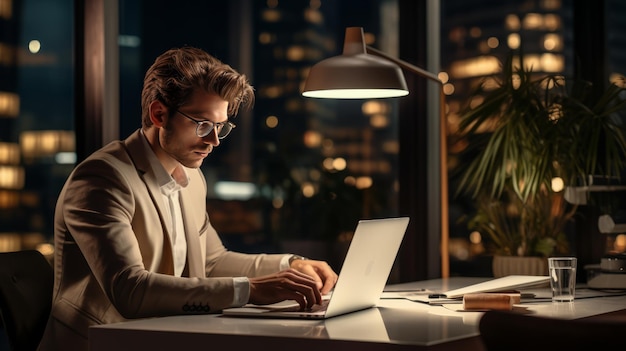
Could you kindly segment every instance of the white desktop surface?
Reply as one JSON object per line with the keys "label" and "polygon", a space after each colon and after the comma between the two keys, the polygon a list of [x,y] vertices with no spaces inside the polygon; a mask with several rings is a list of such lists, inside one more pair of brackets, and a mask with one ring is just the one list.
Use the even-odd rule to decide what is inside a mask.
{"label": "white desktop surface", "polygon": [[[482,312],[458,312],[443,306],[436,306],[400,299],[381,299],[378,307],[320,321],[227,317],[220,315],[177,316],[145,319],[90,327],[89,342],[91,351],[111,350],[118,351],[143,349],[150,350],[175,350],[182,347],[198,346],[204,348],[226,347],[230,351],[254,347],[286,349],[292,347],[298,350],[324,348],[324,351],[357,347],[362,350],[397,349],[451,349],[457,341],[472,340],[471,347],[480,349],[478,325]],[[542,302],[523,304],[528,313],[548,317],[568,319],[583,318],[626,309],[626,296],[576,299],[573,303]],[[452,278],[430,280],[389,286],[388,289],[412,289],[423,288],[435,291],[445,291],[484,281],[489,278]],[[548,288],[536,290],[538,294],[544,293]]]}

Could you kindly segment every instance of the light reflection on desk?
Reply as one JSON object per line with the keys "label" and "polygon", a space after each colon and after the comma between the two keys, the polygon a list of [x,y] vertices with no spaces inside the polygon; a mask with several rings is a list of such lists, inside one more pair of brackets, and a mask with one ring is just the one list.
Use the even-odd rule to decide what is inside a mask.
{"label": "light reflection on desk", "polygon": [[450,311],[441,306],[430,306],[412,301],[413,306],[407,305],[407,301],[397,300],[383,300],[378,308],[382,316],[390,341],[400,343],[408,343],[420,345],[431,345],[451,340],[479,335],[478,328],[478,322],[482,313],[476,312],[470,312],[462,314]]}

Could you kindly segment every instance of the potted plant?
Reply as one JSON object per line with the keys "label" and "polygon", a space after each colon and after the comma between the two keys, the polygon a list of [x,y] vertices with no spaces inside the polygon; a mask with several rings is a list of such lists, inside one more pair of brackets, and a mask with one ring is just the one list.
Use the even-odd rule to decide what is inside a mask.
{"label": "potted plant", "polygon": [[[490,240],[490,249],[496,256],[539,257],[570,253],[565,228],[576,213],[577,205],[564,201],[564,187],[587,184],[588,175],[619,176],[626,163],[626,136],[614,115],[626,107],[623,95],[624,89],[613,84],[605,89],[580,80],[568,80],[558,74],[538,75],[511,54],[499,73],[489,78],[490,85],[481,84],[472,95],[467,108],[462,111],[459,128],[460,137],[469,139],[469,145],[462,153],[461,160],[466,160],[458,175],[458,195],[467,194],[475,205],[476,212],[467,224]],[[513,273],[506,271],[498,273],[494,267],[495,276]],[[543,258],[540,269],[547,272]]]}

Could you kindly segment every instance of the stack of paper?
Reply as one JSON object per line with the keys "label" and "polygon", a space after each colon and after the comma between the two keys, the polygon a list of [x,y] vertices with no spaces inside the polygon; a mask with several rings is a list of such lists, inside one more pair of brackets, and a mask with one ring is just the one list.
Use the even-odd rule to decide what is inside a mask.
{"label": "stack of paper", "polygon": [[549,276],[536,276],[513,275],[495,279],[484,282],[453,290],[442,293],[448,298],[461,298],[465,294],[489,292],[498,292],[514,290],[518,290],[523,288],[527,288],[545,284],[549,282]]}

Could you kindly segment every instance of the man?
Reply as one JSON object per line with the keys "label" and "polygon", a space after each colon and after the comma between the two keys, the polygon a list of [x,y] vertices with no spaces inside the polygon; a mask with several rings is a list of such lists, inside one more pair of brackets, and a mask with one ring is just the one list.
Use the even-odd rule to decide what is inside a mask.
{"label": "man", "polygon": [[135,318],[218,312],[223,309],[248,303],[267,304],[289,299],[296,300],[304,309],[321,302],[321,295],[329,292],[337,281],[337,275],[326,262],[305,259],[294,255],[250,255],[228,251],[223,245],[206,212],[206,182],[199,168],[203,161],[235,126],[228,116],[235,116],[240,108],[251,107],[254,98],[253,91],[245,76],[199,49],[186,47],[167,51],[158,58],[146,73],[142,95],[142,128],[124,140],[110,143],[78,165],[69,177],[58,199],[55,215],[55,280],[52,311],[39,349],[87,350],[88,326]]}

